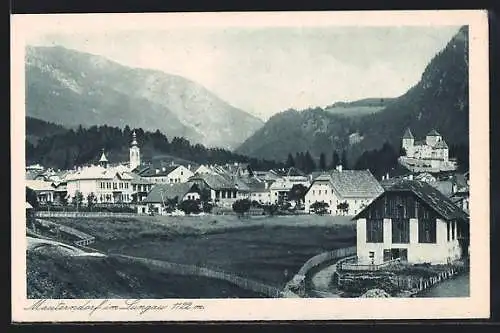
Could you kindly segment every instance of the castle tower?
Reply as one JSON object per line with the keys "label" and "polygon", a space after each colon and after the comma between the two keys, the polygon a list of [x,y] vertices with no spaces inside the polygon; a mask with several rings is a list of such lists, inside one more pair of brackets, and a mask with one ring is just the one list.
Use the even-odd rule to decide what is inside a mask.
{"label": "castle tower", "polygon": [[132,135],[132,139],[131,146],[129,150],[129,166],[131,170],[133,170],[139,166],[140,166],[141,162],[140,153],[140,149],[137,142],[135,130],[134,130]]}
{"label": "castle tower", "polygon": [[403,136],[402,141],[402,148],[406,151],[406,155],[409,157],[413,156],[412,155],[412,149],[414,145],[414,138],[411,132],[410,128],[407,128]]}
{"label": "castle tower", "polygon": [[434,147],[438,142],[442,140],[442,136],[435,130],[434,129],[426,135],[426,144],[429,146]]}
{"label": "castle tower", "polygon": [[108,166],[108,162],[109,163],[104,151],[104,149],[102,149],[102,153],[100,158],[99,161],[99,165],[105,168],[109,167]]}

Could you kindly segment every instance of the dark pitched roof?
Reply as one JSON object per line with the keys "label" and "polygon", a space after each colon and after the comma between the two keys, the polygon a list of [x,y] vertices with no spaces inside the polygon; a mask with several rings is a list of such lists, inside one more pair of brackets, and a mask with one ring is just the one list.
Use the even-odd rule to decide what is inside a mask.
{"label": "dark pitched roof", "polygon": [[434,148],[447,149],[448,147],[448,146],[444,140],[440,140],[442,141],[437,142],[435,146],[434,147]]}
{"label": "dark pitched roof", "polygon": [[376,196],[383,192],[383,188],[371,173],[369,170],[345,170],[341,171],[335,170],[330,173],[333,186],[342,197],[365,197]]}
{"label": "dark pitched roof", "polygon": [[461,209],[449,198],[427,183],[420,181],[402,180],[385,189],[385,192],[357,214],[353,219],[357,219],[359,215],[363,213],[384,195],[389,192],[411,192],[425,203],[441,217],[447,220],[460,219],[466,221],[468,221],[469,216]]}
{"label": "dark pitched roof", "polygon": [[434,129],[430,131],[427,135],[428,136],[442,136]]}
{"label": "dark pitched roof", "polygon": [[403,138],[404,139],[413,139],[414,137],[411,132],[410,128],[407,128],[404,133]]}
{"label": "dark pitched roof", "polygon": [[188,182],[186,183],[162,184],[155,185],[148,194],[146,198],[143,202],[146,203],[162,203],[162,197],[164,201],[168,199],[173,199],[177,197],[180,202],[184,196],[192,190],[197,192],[197,189],[193,183]]}
{"label": "dark pitched roof", "polygon": [[266,181],[258,179],[259,178],[251,177],[246,183],[246,184],[249,188],[250,191],[254,191],[256,192],[261,191],[265,191],[266,189]]}
{"label": "dark pitched roof", "polygon": [[131,180],[131,184],[141,184],[139,185],[146,184],[152,184],[152,182],[146,178],[143,178],[143,177],[136,174],[132,172],[129,173],[129,174],[132,178]]}
{"label": "dark pitched roof", "polygon": [[218,174],[199,174],[201,175],[196,175],[190,178],[190,180],[203,180],[210,188],[215,190],[224,189],[236,189],[234,182],[230,180],[230,179]]}
{"label": "dark pitched roof", "polygon": [[344,198],[347,197],[375,197],[382,193],[384,189],[371,173],[369,170],[334,170],[330,172],[324,173],[316,178],[314,182],[328,181],[335,190],[337,194]]}

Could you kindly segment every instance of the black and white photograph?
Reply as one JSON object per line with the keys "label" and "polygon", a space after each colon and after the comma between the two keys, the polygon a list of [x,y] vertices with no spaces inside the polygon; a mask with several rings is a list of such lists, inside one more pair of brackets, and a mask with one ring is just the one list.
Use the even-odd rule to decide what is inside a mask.
{"label": "black and white photograph", "polygon": [[190,320],[273,319],[273,304],[280,304],[277,319],[317,319],[410,318],[450,316],[488,317],[489,287],[488,138],[487,127],[487,28],[485,14],[479,11],[434,12],[248,13],[14,15],[12,47],[12,123],[13,161],[13,288],[20,320],[98,320]]}

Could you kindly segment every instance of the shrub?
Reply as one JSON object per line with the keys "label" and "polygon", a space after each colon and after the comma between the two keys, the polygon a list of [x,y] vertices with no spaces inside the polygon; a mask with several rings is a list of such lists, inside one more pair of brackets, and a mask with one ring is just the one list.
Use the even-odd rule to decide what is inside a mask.
{"label": "shrub", "polygon": [[248,212],[251,206],[251,201],[247,199],[239,199],[234,202],[232,206],[234,212],[235,212],[239,215],[237,216],[242,216],[247,212]]}
{"label": "shrub", "polygon": [[200,201],[198,200],[183,200],[178,206],[178,208],[184,212],[186,214],[197,214],[201,212],[201,208]]}
{"label": "shrub", "polygon": [[309,207],[317,214],[322,215],[327,213],[328,211],[329,205],[325,202],[320,202],[316,201]]}

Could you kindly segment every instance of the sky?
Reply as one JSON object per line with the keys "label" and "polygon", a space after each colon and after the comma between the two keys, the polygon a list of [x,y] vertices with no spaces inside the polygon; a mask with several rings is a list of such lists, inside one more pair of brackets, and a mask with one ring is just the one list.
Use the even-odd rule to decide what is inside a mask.
{"label": "sky", "polygon": [[268,27],[264,28],[254,27],[182,27],[165,30],[109,30],[102,32],[53,32],[32,37],[27,42],[31,45],[57,45],[106,57],[126,66],[155,69],[185,77],[202,85],[230,104],[266,120],[275,113],[291,108],[298,109],[328,105],[338,101],[350,101],[371,97],[398,97],[418,82],[427,64],[442,49],[458,30],[459,26],[427,26],[364,27],[358,26],[345,27],[339,26]]}

